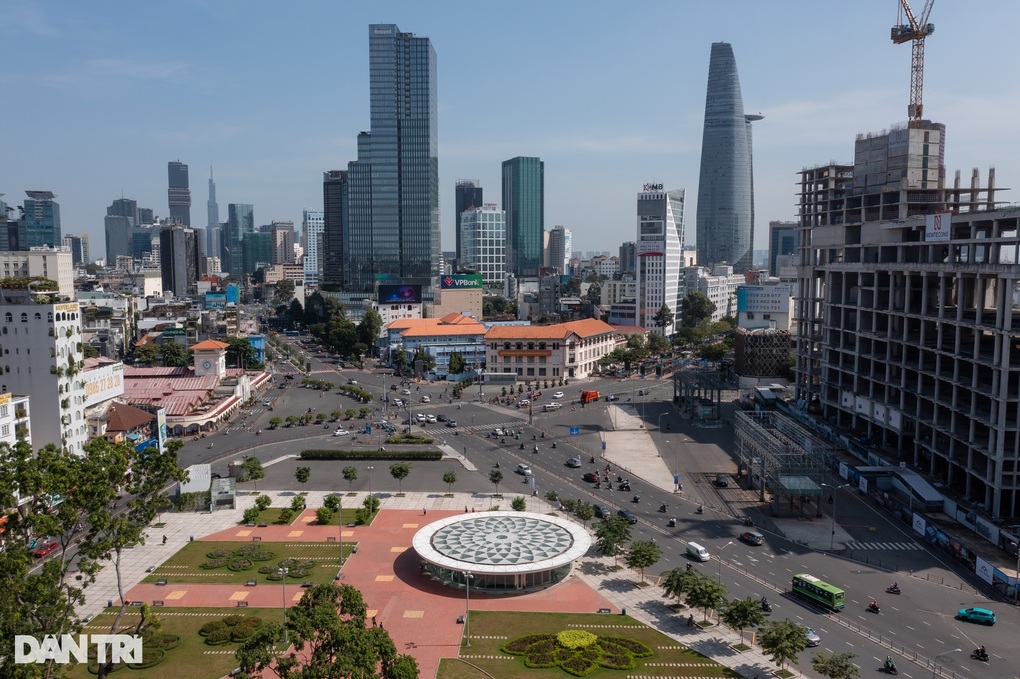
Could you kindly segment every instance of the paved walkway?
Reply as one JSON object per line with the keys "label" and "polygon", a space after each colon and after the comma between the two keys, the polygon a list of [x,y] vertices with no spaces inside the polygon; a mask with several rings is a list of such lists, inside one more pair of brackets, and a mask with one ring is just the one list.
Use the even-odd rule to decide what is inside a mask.
{"label": "paved walkway", "polygon": [[[424,493],[407,493],[402,497],[379,493],[383,510],[370,527],[344,528],[344,539],[358,540],[359,550],[345,565],[342,581],[360,589],[373,616],[389,630],[399,651],[413,655],[419,662],[422,677],[434,677],[440,658],[458,656],[464,627],[455,621],[465,610],[463,591],[442,586],[423,576],[410,546],[414,532],[428,521],[467,511],[485,511],[495,502],[487,495]],[[601,608],[622,611],[749,677],[767,673],[772,664],[757,649],[740,653],[731,648],[739,636],[720,627],[687,629],[684,616],[671,611],[658,586],[637,588],[638,573],[626,570],[610,571],[611,560],[598,556],[594,549],[578,561],[570,577],[551,588],[524,595],[502,596],[471,592],[472,610],[559,611],[594,612]],[[163,600],[166,606],[234,605],[237,600],[247,600],[251,606],[280,606],[284,591],[271,585],[254,587],[194,584],[160,586],[136,584],[191,539],[250,541],[253,530],[266,538],[322,541],[340,528],[305,525],[250,527],[238,525],[244,508],[253,505],[255,494],[238,496],[238,509],[204,513],[163,515],[164,527],[151,529],[146,543],[125,552],[121,566],[128,600]],[[80,614],[98,614],[110,599],[118,602],[112,568],[105,568],[88,592]],[[265,491],[273,500],[273,506],[289,506],[293,493]],[[554,509],[541,498],[528,498],[530,511],[549,512]],[[307,494],[307,506],[318,507],[328,492],[313,492]],[[292,605],[302,592],[297,585],[287,585],[287,605]],[[366,494],[343,498],[345,506],[360,506]],[[169,538],[163,546],[162,534]]]}

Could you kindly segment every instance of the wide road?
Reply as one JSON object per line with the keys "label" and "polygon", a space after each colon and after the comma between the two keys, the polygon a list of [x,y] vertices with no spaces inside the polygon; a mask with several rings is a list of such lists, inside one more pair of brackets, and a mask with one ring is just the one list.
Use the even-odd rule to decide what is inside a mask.
{"label": "wide road", "polygon": [[[472,474],[453,460],[417,465],[399,489],[406,491],[446,491],[441,475],[453,469],[459,477],[454,490],[484,494],[494,490],[487,477],[498,460],[503,476],[504,505],[515,495],[530,496],[531,490],[526,478],[513,472],[521,462],[535,470],[537,492],[584,500],[613,511],[625,506],[637,515],[633,539],[656,539],[664,549],[663,560],[649,572],[662,572],[689,563],[684,554],[686,541],[696,540],[709,550],[713,560],[696,566],[722,580],[730,598],[767,596],[774,605],[773,617],[789,617],[812,628],[822,637],[821,650],[857,653],[863,675],[876,674],[889,650],[884,643],[930,659],[941,653],[940,666],[967,677],[1014,677],[1012,645],[1020,632],[1020,614],[1011,607],[991,603],[969,589],[950,588],[822,554],[769,531],[763,546],[753,547],[737,539],[744,528],[728,511],[709,481],[711,473],[736,469],[725,430],[696,430],[667,403],[673,390],[666,380],[586,381],[544,390],[539,403],[549,402],[554,391],[564,391],[563,409],[549,414],[536,410],[530,425],[527,410],[480,403],[477,387],[469,389],[461,406],[448,404],[447,383],[409,385],[414,402],[428,394],[431,404],[414,403],[412,411],[456,418],[457,429],[438,423],[415,427],[460,450],[479,470]],[[247,412],[243,427],[238,419],[223,433],[185,445],[181,464],[211,460],[215,471],[226,473],[225,462],[250,452],[265,461],[315,446],[349,445],[347,438],[332,438],[332,429],[314,425],[268,432],[268,417],[361,406],[345,396],[299,388],[300,374],[286,389],[270,389],[273,411],[260,404]],[[663,456],[684,470],[684,500],[631,475],[632,492],[597,490],[580,476],[605,464],[590,464],[590,455],[598,455],[600,432],[613,427],[604,402],[581,409],[575,402],[581,385],[636,402],[650,432],[663,424],[664,432],[651,437]],[[408,417],[406,409],[383,408],[377,397],[399,395],[389,389],[389,369],[342,370],[312,354],[312,377],[339,384],[351,379],[377,396],[371,420],[381,416],[397,423]],[[839,616],[822,613],[786,595],[793,573],[808,572],[847,591],[846,610]],[[293,479],[296,462],[269,466],[265,486],[276,489],[347,489],[330,463],[302,463],[313,468],[310,481],[303,487]],[[395,493],[399,485],[378,464],[361,463],[353,489]],[[954,620],[955,611],[967,605],[993,608],[999,623],[990,628]],[[867,520],[867,533],[908,545],[911,537],[877,513]],[[901,569],[930,567],[938,559],[923,549],[906,548],[894,558]],[[904,677],[927,677],[932,672],[893,652]],[[855,496],[843,491],[839,515],[868,515]],[[520,441],[508,436],[506,445],[483,434],[499,425],[524,431]],[[990,650],[990,664],[969,659],[970,651],[982,643]],[[803,652],[799,668],[811,677],[810,658],[815,648]],[[883,607],[879,616],[866,612],[866,604],[875,597]],[[886,587],[897,578],[904,593],[898,596],[885,594]],[[566,467],[567,457],[583,455],[581,469]],[[706,514],[695,514],[696,502],[705,502]],[[678,518],[677,528],[666,528],[667,517]],[[667,514],[656,511],[662,501],[670,506]],[[651,389],[650,396],[637,396],[638,389]],[[634,494],[640,494],[640,503],[629,502]],[[570,436],[570,427],[578,427],[579,435]]]}

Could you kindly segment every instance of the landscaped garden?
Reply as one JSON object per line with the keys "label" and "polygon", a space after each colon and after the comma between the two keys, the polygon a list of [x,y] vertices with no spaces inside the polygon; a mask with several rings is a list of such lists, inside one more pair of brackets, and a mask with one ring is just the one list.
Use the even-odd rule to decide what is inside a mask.
{"label": "landscaped garden", "polygon": [[[119,677],[136,677],[148,679],[179,679],[183,677],[220,677],[226,675],[238,665],[232,652],[238,648],[243,640],[257,628],[256,622],[279,619],[282,614],[279,609],[248,609],[240,613],[235,609],[213,608],[167,608],[149,610],[160,622],[160,631],[143,643],[143,668],[122,667],[114,674]],[[116,614],[116,609],[109,609],[92,619],[83,632],[91,634],[108,633]],[[121,622],[121,632],[132,633],[141,613],[129,608]],[[87,679],[94,676],[94,667],[77,666],[69,671],[70,679]]]}
{"label": "landscaped garden", "polygon": [[[599,677],[619,677],[621,669],[648,677],[740,677],[735,672],[688,648],[667,636],[627,616],[591,614],[473,611],[470,615],[471,647],[461,647],[460,657],[468,663],[448,659],[441,662],[438,679],[474,679],[484,676],[474,666],[494,677],[533,677],[537,679],[561,679],[572,676]],[[507,630],[518,632],[508,636]]]}
{"label": "landscaped garden", "polygon": [[[273,542],[215,542],[193,541],[186,545],[172,557],[144,579],[144,583],[156,583],[161,579],[169,583],[244,584],[251,580],[263,583],[280,582],[283,578],[279,572],[282,567],[288,569],[287,580],[296,583],[313,582],[317,584],[333,581],[340,564],[340,543],[312,543],[304,544]],[[352,553],[355,542],[343,542],[344,560]]]}

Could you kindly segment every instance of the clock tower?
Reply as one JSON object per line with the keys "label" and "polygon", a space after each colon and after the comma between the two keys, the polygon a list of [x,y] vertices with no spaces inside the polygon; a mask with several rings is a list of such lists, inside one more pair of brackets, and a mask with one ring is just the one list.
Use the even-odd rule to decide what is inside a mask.
{"label": "clock tower", "polygon": [[229,345],[225,343],[212,340],[207,340],[191,346],[194,356],[194,369],[196,377],[212,375],[222,380],[226,374],[226,351]]}

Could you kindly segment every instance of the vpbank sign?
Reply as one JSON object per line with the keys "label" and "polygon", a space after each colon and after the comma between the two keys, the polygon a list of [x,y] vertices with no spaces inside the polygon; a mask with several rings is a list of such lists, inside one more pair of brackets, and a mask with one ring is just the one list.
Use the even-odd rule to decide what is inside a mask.
{"label": "vpbank sign", "polygon": [[69,664],[72,658],[79,664],[88,664],[90,644],[96,648],[95,660],[100,664],[108,662],[119,663],[143,663],[142,638],[134,635],[120,634],[101,634],[97,635],[62,635],[58,638],[54,636],[46,636],[41,640],[29,635],[15,635],[15,664],[40,664],[51,661],[61,664]]}
{"label": "vpbank sign", "polygon": [[481,274],[457,274],[453,275],[445,275],[440,278],[441,289],[479,289],[483,288],[483,279]]}

